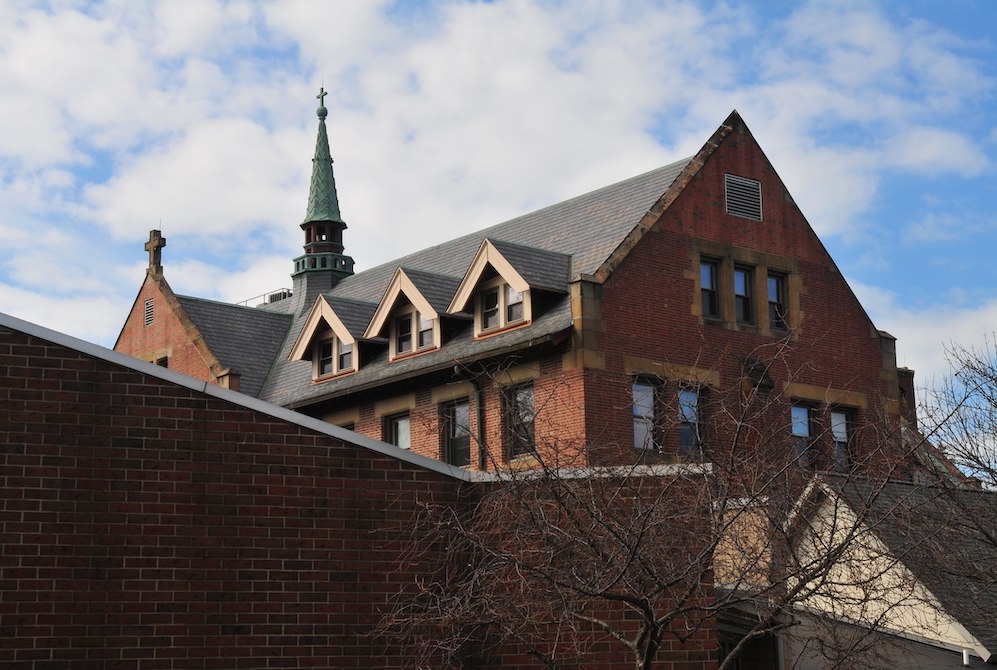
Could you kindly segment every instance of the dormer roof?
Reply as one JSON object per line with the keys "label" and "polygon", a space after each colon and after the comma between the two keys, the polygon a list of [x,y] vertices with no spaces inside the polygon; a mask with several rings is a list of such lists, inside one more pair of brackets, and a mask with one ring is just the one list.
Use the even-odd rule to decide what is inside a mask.
{"label": "dormer roof", "polygon": [[311,359],[311,344],[324,323],[344,343],[353,344],[362,337],[377,307],[374,303],[349,300],[327,295],[319,295],[306,319],[299,335],[291,349],[288,359],[294,361]]}
{"label": "dormer roof", "polygon": [[426,272],[398,266],[380,301],[365,334],[366,339],[380,336],[400,296],[404,295],[426,319],[436,319],[448,312],[449,303],[461,280],[454,277]]}
{"label": "dormer roof", "polygon": [[571,256],[563,253],[486,238],[482,242],[447,310],[451,312],[461,312],[467,309],[474,290],[489,265],[516,291],[524,292],[532,288],[567,293],[571,270]]}

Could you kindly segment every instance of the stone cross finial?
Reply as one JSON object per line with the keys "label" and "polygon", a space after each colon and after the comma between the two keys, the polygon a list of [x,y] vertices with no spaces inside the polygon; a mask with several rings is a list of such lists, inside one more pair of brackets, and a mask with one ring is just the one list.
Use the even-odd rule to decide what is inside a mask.
{"label": "stone cross finial", "polygon": [[149,252],[149,269],[157,273],[162,273],[161,260],[161,249],[166,246],[166,238],[161,236],[161,231],[157,230],[151,230],[149,240],[143,247]]}
{"label": "stone cross finial", "polygon": [[316,96],[320,101],[320,105],[324,106],[324,98],[327,94],[328,93],[324,91],[324,87],[320,87],[320,93]]}

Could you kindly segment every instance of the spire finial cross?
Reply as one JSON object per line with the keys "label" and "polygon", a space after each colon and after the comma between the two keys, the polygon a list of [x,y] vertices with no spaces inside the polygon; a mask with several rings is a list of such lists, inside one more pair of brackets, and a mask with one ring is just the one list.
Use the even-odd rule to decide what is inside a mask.
{"label": "spire finial cross", "polygon": [[143,247],[149,252],[149,269],[158,273],[162,273],[161,260],[161,249],[166,246],[166,238],[162,237],[160,230],[151,230],[149,240]]}
{"label": "spire finial cross", "polygon": [[320,93],[316,96],[320,101],[320,105],[324,106],[324,98],[328,93],[324,91],[324,86],[320,88]]}

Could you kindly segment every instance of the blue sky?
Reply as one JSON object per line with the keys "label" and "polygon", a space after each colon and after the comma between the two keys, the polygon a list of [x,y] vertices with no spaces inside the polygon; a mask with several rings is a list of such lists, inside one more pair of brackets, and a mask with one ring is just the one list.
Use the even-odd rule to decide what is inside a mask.
{"label": "blue sky", "polygon": [[144,276],[148,230],[160,227],[168,241],[162,261],[174,291],[235,302],[290,284],[291,259],[300,252],[319,86],[324,85],[347,250],[359,269],[691,155],[735,107],[740,112],[878,326],[898,337],[898,362],[915,368],[922,383],[946,373],[944,347],[953,342],[974,347],[997,329],[997,271],[991,257],[997,241],[997,6],[992,0],[698,2],[619,0],[453,2],[133,0],[101,2],[0,0],[0,310],[110,347]]}

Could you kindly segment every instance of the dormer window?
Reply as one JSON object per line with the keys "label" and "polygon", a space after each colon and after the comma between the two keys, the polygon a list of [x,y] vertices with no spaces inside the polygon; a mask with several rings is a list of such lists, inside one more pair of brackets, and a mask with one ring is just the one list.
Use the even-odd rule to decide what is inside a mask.
{"label": "dormer window", "polygon": [[476,335],[485,334],[524,323],[528,320],[527,315],[529,311],[529,291],[521,292],[516,290],[501,277],[497,277],[483,285],[478,294],[477,305],[475,317]]}
{"label": "dormer window", "polygon": [[438,347],[439,335],[439,319],[433,319],[427,318],[412,305],[408,305],[400,310],[391,322],[391,356],[394,358]]}
{"label": "dormer window", "polygon": [[337,375],[355,370],[354,343],[346,342],[335,335],[332,331],[328,331],[325,335],[315,341],[312,359],[313,365],[313,380]]}

